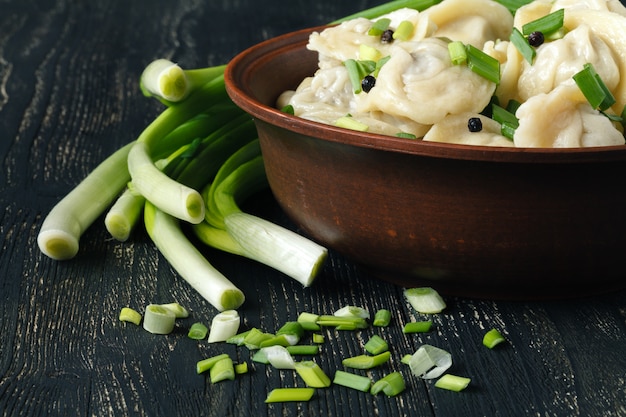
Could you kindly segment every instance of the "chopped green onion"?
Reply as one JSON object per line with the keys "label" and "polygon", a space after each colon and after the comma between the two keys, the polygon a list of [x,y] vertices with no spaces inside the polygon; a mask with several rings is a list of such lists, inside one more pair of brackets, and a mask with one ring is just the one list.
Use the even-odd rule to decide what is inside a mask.
{"label": "chopped green onion", "polygon": [[529,44],[527,39],[524,36],[518,29],[514,27],[510,36],[510,41],[529,64],[533,64],[536,54],[536,50]]}
{"label": "chopped green onion", "polygon": [[290,345],[296,345],[300,340],[304,334],[304,328],[299,322],[295,321],[289,321],[284,324],[278,331],[275,332],[276,336],[283,336],[286,338]]}
{"label": "chopped green onion", "polygon": [[368,35],[373,36],[380,36],[386,30],[387,30],[391,22],[391,19],[387,18],[381,18],[374,22],[373,24],[368,31]]}
{"label": "chopped green onion", "polygon": [[498,3],[504,6],[513,14],[521,7],[527,4],[532,2],[534,0],[494,0]]}
{"label": "chopped green onion", "polygon": [[359,94],[362,90],[362,81],[365,76],[372,73],[376,70],[377,65],[375,61],[347,59],[343,63],[348,72],[348,75],[355,94]]}
{"label": "chopped green onion", "polygon": [[320,329],[320,327],[317,323],[320,316],[312,313],[303,312],[298,315],[297,320],[300,324],[304,330],[312,331],[316,331]]}
{"label": "chopped green onion", "polygon": [[383,66],[390,60],[391,56],[381,57],[376,63],[376,66],[372,74],[374,77],[378,77],[378,75]]}
{"label": "chopped green onion", "polygon": [[436,381],[435,387],[452,391],[459,392],[463,390],[468,386],[472,379],[469,378],[457,376],[456,375],[446,374]]}
{"label": "chopped green onion", "polygon": [[365,343],[364,347],[367,352],[373,355],[377,355],[384,352],[388,350],[389,347],[387,342],[378,335],[374,335]]}
{"label": "chopped green onion", "polygon": [[304,355],[302,356],[317,355],[320,350],[319,345],[293,345],[286,347],[287,351],[292,355]]}
{"label": "chopped green onion", "polygon": [[410,361],[410,360],[412,356],[411,354],[405,354],[401,359],[401,363],[406,364],[404,365],[409,365]]}
{"label": "chopped green onion", "polygon": [[349,388],[364,392],[369,392],[371,385],[371,380],[367,377],[347,372],[341,370],[337,370],[333,380],[333,384],[340,385]]}
{"label": "chopped green onion", "polygon": [[231,337],[226,340],[226,343],[238,345],[236,346],[243,346],[244,344],[245,338],[251,331],[252,330],[249,330],[242,332],[235,335]]}
{"label": "chopped green onion", "polygon": [[452,359],[450,353],[442,349],[429,345],[422,345],[411,357],[409,361],[409,367],[414,375],[423,379],[431,379],[436,378],[443,374],[452,364]]}
{"label": "chopped green onion", "polygon": [[417,288],[412,288],[404,290],[404,294],[407,300],[417,312],[425,314],[434,314],[439,313],[446,308],[445,302],[436,290],[430,287],[419,287]]}
{"label": "chopped green onion", "polygon": [[208,341],[210,343],[226,341],[237,334],[240,324],[240,316],[236,310],[226,310],[219,313],[212,318],[211,329],[209,334]]}
{"label": "chopped green onion", "polygon": [[262,348],[258,350],[257,350],[252,357],[252,361],[258,363],[264,364],[266,365],[270,364],[269,360],[266,355],[266,353]]}
{"label": "chopped green onion", "polygon": [[335,125],[338,127],[363,132],[370,130],[368,125],[358,121],[350,116],[343,116],[335,121]]}
{"label": "chopped green onion", "polygon": [[409,139],[413,140],[417,139],[417,136],[413,134],[406,132],[400,132],[395,135],[395,136],[401,138]]}
{"label": "chopped green onion", "polygon": [[588,63],[584,65],[582,70],[574,75],[573,78],[575,82],[591,106],[595,109],[603,111],[606,110],[614,104],[616,100],[591,63]]}
{"label": "chopped green onion", "polygon": [[420,321],[418,322],[414,322],[406,323],[403,329],[403,333],[407,334],[416,333],[425,333],[430,331],[432,325],[432,321]]}
{"label": "chopped green onion", "polygon": [[174,303],[162,304],[160,306],[169,310],[172,311],[177,319],[182,318],[186,318],[190,315],[189,314],[188,310],[178,303],[176,302],[172,302]]}
{"label": "chopped green onion", "polygon": [[155,334],[168,334],[172,332],[175,326],[176,315],[172,311],[159,305],[151,304],[146,307],[144,315],[143,328],[149,332]]}
{"label": "chopped green onion", "polygon": [[454,65],[461,65],[467,63],[467,51],[465,45],[460,41],[453,41],[448,44],[448,49],[451,60]]}
{"label": "chopped green onion", "polygon": [[391,12],[403,8],[409,8],[421,11],[441,2],[441,0],[392,0],[394,1],[389,1],[377,6],[363,10],[351,15],[345,16],[342,18],[331,23],[331,24],[335,24],[361,17],[369,19],[374,19]]}
{"label": "chopped green onion", "polygon": [[366,319],[361,318],[357,317],[342,317],[331,315],[320,315],[317,321],[317,324],[324,327],[334,327],[339,330],[349,330],[364,329],[368,327],[368,323]]}
{"label": "chopped green onion", "polygon": [[385,364],[390,358],[390,353],[388,350],[377,355],[372,356],[370,355],[360,355],[348,358],[342,360],[342,364],[346,367],[358,369],[369,369]]}
{"label": "chopped green onion", "polygon": [[491,349],[495,347],[497,345],[505,341],[505,339],[501,333],[496,329],[492,329],[486,333],[483,338],[483,345]]}
{"label": "chopped green onion", "polygon": [[293,106],[294,105],[289,104],[280,109],[283,112],[291,115],[295,115],[295,110]]}
{"label": "chopped green onion", "polygon": [[331,385],[331,380],[326,374],[319,366],[319,365],[312,361],[303,361],[295,363],[295,368],[297,373],[303,380],[308,387],[319,388],[327,387]]}
{"label": "chopped green onion", "polygon": [[209,370],[218,362],[223,359],[230,358],[228,354],[223,353],[218,355],[201,360],[196,363],[196,371],[198,375]]}
{"label": "chopped green onion", "polygon": [[324,343],[325,342],[325,338],[322,334],[314,333],[312,336],[313,343],[320,344]]}
{"label": "chopped green onion", "polygon": [[500,65],[499,61],[472,45],[466,45],[467,61],[468,66],[472,71],[486,79],[496,84],[500,84]]}
{"label": "chopped green onion", "polygon": [[265,357],[272,366],[277,369],[296,369],[296,364],[288,350],[284,346],[276,345],[274,346],[264,347],[259,350]]}
{"label": "chopped green onion", "polygon": [[389,310],[385,309],[379,309],[375,314],[374,319],[372,324],[375,326],[380,327],[385,327],[389,325],[391,318],[391,313]]}
{"label": "chopped green onion", "polygon": [[241,362],[243,363],[235,364],[234,366],[234,370],[237,375],[248,373],[248,363],[246,362]]}
{"label": "chopped green onion", "polygon": [[314,388],[274,388],[268,395],[264,403],[291,402],[308,401],[311,399],[315,392]]}
{"label": "chopped green onion", "polygon": [[370,314],[368,310],[362,307],[347,305],[335,311],[333,315],[338,317],[355,318],[370,319]]}
{"label": "chopped green onion", "polygon": [[211,383],[215,383],[226,380],[235,380],[235,373],[233,361],[230,357],[226,357],[218,361],[210,368],[209,372]]}
{"label": "chopped green onion", "polygon": [[564,23],[564,9],[560,9],[533,21],[527,23],[522,26],[522,32],[524,36],[536,31],[542,32],[546,37],[556,32],[562,28]]}
{"label": "chopped green onion", "polygon": [[519,125],[519,121],[515,114],[510,111],[505,109],[498,105],[494,103],[491,107],[492,107],[492,119],[501,124],[501,134],[506,137],[512,140],[514,136],[515,131]]}
{"label": "chopped green onion", "polygon": [[401,21],[396,29],[393,34],[393,39],[399,40],[401,41],[405,41],[411,38],[413,34],[415,28],[412,22],[406,21]]}
{"label": "chopped green onion", "polygon": [[205,339],[208,333],[208,329],[207,326],[200,322],[195,322],[197,323],[193,323],[188,332],[188,336],[190,339],[199,340]]}
{"label": "chopped green onion", "polygon": [[138,325],[140,324],[142,317],[140,313],[133,309],[129,307],[123,307],[120,312],[119,316],[119,320],[121,321],[133,323],[133,324]]}
{"label": "chopped green onion", "polygon": [[376,62],[382,58],[382,53],[377,49],[371,46],[362,43],[359,47],[359,56],[360,60],[367,61]]}
{"label": "chopped green onion", "polygon": [[244,339],[244,344],[247,348],[251,350],[260,349],[262,342],[266,340],[270,339],[274,337],[274,335],[270,333],[266,333],[256,328],[252,328],[246,335]]}
{"label": "chopped green onion", "polygon": [[382,391],[386,396],[391,397],[395,396],[403,392],[406,388],[405,381],[401,373],[397,372],[392,372],[381,379],[375,382],[372,386],[370,391],[373,395],[377,395]]}

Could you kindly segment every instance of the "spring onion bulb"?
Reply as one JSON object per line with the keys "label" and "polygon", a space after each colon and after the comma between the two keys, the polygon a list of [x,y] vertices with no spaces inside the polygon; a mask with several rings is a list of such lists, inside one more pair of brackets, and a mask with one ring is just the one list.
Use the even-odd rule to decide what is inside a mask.
{"label": "spring onion bulb", "polygon": [[163,211],[179,219],[195,224],[199,223],[204,220],[205,212],[205,205],[201,195],[198,191],[173,180],[155,166],[149,154],[147,145],[142,142],[137,142],[130,151],[128,157],[128,168],[132,178],[135,189],[149,201]]}
{"label": "spring onion bulb", "polygon": [[296,364],[293,358],[289,352],[285,347],[278,345],[273,346],[264,347],[259,350],[264,355],[267,360],[274,368],[279,369],[296,369]]}
{"label": "spring onion bulb", "polygon": [[510,36],[510,42],[515,46],[518,51],[524,58],[528,63],[532,65],[536,55],[536,50],[530,45],[528,41],[524,36],[518,29],[514,27]]}
{"label": "spring onion bulb", "polygon": [[470,384],[471,380],[470,378],[463,377],[450,374],[446,374],[436,381],[435,387],[452,391],[459,392],[463,390]]}
{"label": "spring onion bulb", "polygon": [[168,334],[172,332],[175,326],[176,315],[171,310],[159,305],[151,304],[146,307],[144,315],[143,328],[147,331],[154,334]]}
{"label": "spring onion bulb", "polygon": [[385,351],[381,353],[376,355],[360,355],[348,358],[342,359],[342,365],[346,367],[357,369],[370,369],[384,364],[388,362],[390,358],[390,351]]}
{"label": "spring onion bulb", "polygon": [[80,238],[84,232],[110,205],[124,189],[130,178],[126,165],[127,157],[134,143],[130,143],[117,151],[103,161],[83,180],[53,207],[43,222],[37,238],[37,242],[40,249],[45,255],[55,260],[65,260],[73,258],[78,252]]}
{"label": "spring onion bulb", "polygon": [[312,388],[274,388],[268,395],[264,403],[291,402],[309,401],[312,398],[316,390]]}
{"label": "spring onion bulb", "polygon": [[377,355],[384,352],[388,350],[389,347],[387,342],[378,335],[374,335],[365,343],[364,347],[367,352],[373,355]]}
{"label": "spring onion bulb", "polygon": [[241,246],[248,257],[273,268],[296,280],[306,288],[311,285],[326,261],[329,251],[324,247],[294,232],[274,223],[247,213],[241,212],[231,214],[225,218],[226,229]]}
{"label": "spring onion bulb", "polygon": [[142,317],[140,313],[133,309],[129,307],[123,307],[120,312],[119,316],[119,320],[124,322],[128,322],[132,323],[136,325],[140,325]]}
{"label": "spring onion bulb", "polygon": [[303,361],[301,362],[296,362],[295,367],[296,371],[308,387],[317,388],[323,388],[331,386],[331,380],[321,368],[318,364],[312,361]]}
{"label": "spring onion bulb", "polygon": [[371,388],[370,392],[374,395],[376,395],[382,392],[388,397],[392,397],[397,395],[403,392],[406,388],[405,380],[401,373],[397,372],[392,372],[374,383]]}
{"label": "spring onion bulb", "polygon": [[432,379],[441,376],[452,364],[452,359],[450,353],[442,349],[429,345],[422,345],[411,357],[409,360],[409,367],[414,375],[423,379]]}
{"label": "spring onion bulb", "polygon": [[105,217],[105,225],[107,230],[113,238],[121,242],[127,241],[133,229],[139,221],[144,208],[145,198],[134,190],[131,184],[117,199],[110,208]]}
{"label": "spring onion bulb", "polygon": [[371,381],[368,377],[340,370],[336,370],[333,382],[333,384],[339,385],[356,390],[364,392],[369,392],[371,385]]}
{"label": "spring onion bulb", "polygon": [[368,323],[367,320],[359,317],[343,317],[331,315],[320,315],[317,321],[317,325],[324,327],[334,327],[338,330],[349,330],[364,329],[368,327]]}
{"label": "spring onion bulb", "polygon": [[379,309],[375,314],[372,324],[377,327],[385,327],[389,325],[391,320],[391,313],[389,310],[385,309]]}
{"label": "spring onion bulb", "polygon": [[208,339],[208,343],[223,342],[236,335],[239,329],[240,323],[240,317],[238,312],[233,309],[229,309],[221,312],[214,316],[212,320]]}
{"label": "spring onion bulb", "polygon": [[332,315],[339,317],[360,318],[369,320],[370,314],[368,310],[362,307],[347,305],[335,311]]}
{"label": "spring onion bulb", "polygon": [[242,291],[211,265],[183,233],[176,219],[158,209],[147,201],[144,212],[144,220],[148,234],[162,254],[172,266],[193,288],[219,311],[236,309],[243,304],[245,297]]}
{"label": "spring onion bulb", "polygon": [[200,340],[205,339],[208,333],[208,329],[207,326],[200,322],[197,322],[192,324],[188,332],[188,338],[195,340]]}
{"label": "spring onion bulb", "polygon": [[446,308],[445,302],[436,290],[430,287],[420,287],[418,288],[412,288],[404,290],[404,294],[407,300],[417,312],[425,314],[434,314],[439,313]]}
{"label": "spring onion bulb", "polygon": [[490,330],[484,335],[483,340],[483,345],[491,349],[505,341],[504,337],[496,328]]}
{"label": "spring onion bulb", "polygon": [[235,374],[234,363],[230,357],[226,357],[216,362],[209,370],[209,372],[211,383],[215,383],[226,380],[235,380]]}

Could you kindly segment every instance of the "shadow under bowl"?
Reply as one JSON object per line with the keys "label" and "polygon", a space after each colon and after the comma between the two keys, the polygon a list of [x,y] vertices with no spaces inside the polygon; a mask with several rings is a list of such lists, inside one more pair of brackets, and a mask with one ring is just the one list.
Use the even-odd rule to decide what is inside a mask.
{"label": "shadow under bowl", "polygon": [[285,90],[293,89],[317,69],[317,54],[305,48],[309,35],[320,27],[298,31],[269,40],[247,49],[232,60],[226,70],[226,88],[232,100],[255,118],[270,187],[281,208],[307,235],[360,265],[376,277],[407,287],[429,285],[446,294],[493,299],[542,299],[574,297],[606,292],[626,287],[626,263],[623,258],[626,245],[626,194],[624,184],[626,146],[572,149],[501,148],[435,143],[352,131],[310,121],[286,114],[275,108],[276,99]]}

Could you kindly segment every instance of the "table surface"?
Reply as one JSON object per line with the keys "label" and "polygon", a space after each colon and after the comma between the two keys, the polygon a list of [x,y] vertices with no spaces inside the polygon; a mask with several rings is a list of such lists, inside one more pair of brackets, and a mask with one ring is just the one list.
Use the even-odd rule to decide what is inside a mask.
{"label": "table surface", "polygon": [[[318,390],[311,402],[264,404],[265,397],[272,388],[304,385],[296,374],[251,362],[248,349],[187,339],[186,332],[192,321],[210,322],[217,311],[185,283],[163,258],[141,228],[125,244],[110,239],[100,218],[83,236],[78,257],[61,263],[45,257],[35,244],[39,226],[50,208],[109,154],[131,140],[161,111],[161,105],[140,95],[137,77],[151,59],[167,57],[189,68],[225,63],[241,50],[260,41],[296,29],[318,25],[372,5],[373,1],[339,2],[335,0],[302,1],[240,0],[235,1],[95,0],[88,1],[0,0],[0,209],[0,411],[1,415],[156,416],[318,416],[372,415],[387,416],[626,416],[626,292],[620,292],[572,300],[519,302],[447,297],[448,310],[432,317],[434,328],[424,335],[403,335],[402,324],[427,318],[414,312],[402,297],[402,288],[378,280],[332,251],[329,262],[314,285],[309,289],[257,263],[204,248],[207,258],[245,292],[248,299],[241,309],[242,329],[256,327],[271,332],[303,311],[328,314],[345,305],[358,305],[373,311],[386,307],[394,313],[391,326],[355,332],[324,330],[326,341],[315,361],[332,377],[344,358],[363,353],[363,343],[375,333],[389,341],[393,358],[386,366],[365,373],[374,380],[395,369],[405,374],[407,390],[395,398],[372,395],[337,386]],[[433,382],[418,379],[399,361],[403,354],[414,352],[423,343],[449,350],[453,358],[451,373],[472,378],[469,388],[459,393],[435,388]],[[141,310],[146,304],[178,301],[192,312],[169,336],[156,336],[116,319],[123,305]],[[231,381],[211,384],[207,376],[195,374],[196,361],[220,353],[228,353],[237,361],[249,361],[250,372]],[[256,197],[253,208],[266,217],[292,228],[269,192]],[[482,335],[491,328],[498,328],[508,340],[492,351],[482,346]]]}

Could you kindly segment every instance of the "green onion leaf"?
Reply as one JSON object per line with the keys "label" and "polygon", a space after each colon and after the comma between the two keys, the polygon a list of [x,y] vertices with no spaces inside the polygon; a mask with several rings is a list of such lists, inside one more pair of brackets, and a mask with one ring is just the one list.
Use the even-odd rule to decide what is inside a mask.
{"label": "green onion leaf", "polygon": [[235,364],[235,367],[234,365],[235,374],[240,375],[240,374],[244,374],[248,372],[248,363],[246,362],[241,362],[243,363]]}
{"label": "green onion leaf", "polygon": [[211,328],[208,339],[208,343],[212,343],[225,341],[237,334],[240,324],[240,316],[236,310],[227,310],[219,313],[212,319]]}
{"label": "green onion leaf", "polygon": [[485,53],[472,45],[466,45],[467,61],[468,66],[472,71],[486,79],[496,84],[500,84],[500,64],[498,60]]}
{"label": "green onion leaf", "polygon": [[542,32],[545,37],[546,37],[556,32],[562,28],[564,23],[564,9],[560,9],[533,21],[527,23],[522,26],[522,33],[526,36],[533,32],[537,31]]}
{"label": "green onion leaf", "polygon": [[276,388],[271,391],[266,398],[265,403],[290,402],[309,401],[316,391],[312,388]]}
{"label": "green onion leaf", "polygon": [[288,350],[284,347],[279,345],[264,347],[259,350],[265,357],[272,366],[277,369],[296,369],[296,364]]}
{"label": "green onion leaf", "polygon": [[432,325],[432,321],[421,321],[419,322],[414,322],[406,323],[403,329],[403,333],[407,334],[418,333],[425,333],[430,331]]}
{"label": "green onion leaf", "polygon": [[320,327],[317,323],[320,316],[312,313],[303,312],[298,316],[297,320],[300,324],[304,330],[312,331],[316,331],[320,329]]}
{"label": "green onion leaf", "polygon": [[497,345],[504,342],[506,340],[505,339],[501,333],[496,329],[492,329],[486,333],[483,338],[483,345],[489,348],[490,349],[492,349]]}
{"label": "green onion leaf", "polygon": [[394,372],[387,375],[381,379],[375,382],[371,388],[371,392],[374,396],[382,392],[387,396],[390,397],[396,396],[404,391],[406,387],[405,381],[402,375],[398,372]]}
{"label": "green onion leaf", "polygon": [[451,60],[454,65],[461,65],[467,63],[467,53],[465,45],[460,41],[453,41],[448,44],[448,49]]}
{"label": "green onion leaf", "polygon": [[387,18],[382,18],[376,21],[375,21],[371,27],[368,31],[368,35],[373,36],[378,36],[382,35],[383,32],[388,29],[390,22],[391,24],[391,19]]}
{"label": "green onion leaf", "polygon": [[436,381],[435,387],[448,390],[457,392],[461,391],[467,387],[471,381],[471,379],[450,374],[446,374]]}
{"label": "green onion leaf", "polygon": [[513,140],[515,131],[519,125],[519,121],[515,114],[507,110],[496,104],[492,104],[492,119],[501,124],[501,134],[509,139]]}
{"label": "green onion leaf", "polygon": [[387,362],[390,358],[390,354],[389,350],[374,356],[368,355],[361,355],[348,358],[342,360],[342,364],[346,367],[358,369],[370,369],[381,365]]}
{"label": "green onion leaf", "polygon": [[367,377],[343,371],[337,370],[334,377],[333,382],[334,384],[343,386],[349,388],[364,392],[369,392],[371,385],[371,380]]}
{"label": "green onion leaf", "polygon": [[533,64],[536,54],[536,50],[529,44],[527,39],[524,36],[518,29],[514,27],[510,36],[510,41],[529,64]]}
{"label": "green onion leaf", "polygon": [[377,355],[387,351],[389,347],[387,342],[378,335],[374,335],[365,343],[364,347],[367,352],[373,355]]}
{"label": "green onion leaf", "polygon": [[582,70],[572,77],[589,103],[593,108],[603,111],[609,108],[617,101],[601,78],[591,63],[588,63],[584,65]]}
{"label": "green onion leaf", "polygon": [[331,385],[331,380],[319,366],[319,365],[312,361],[303,361],[295,363],[295,368],[297,373],[303,380],[308,387],[318,388],[322,388],[327,387]]}

